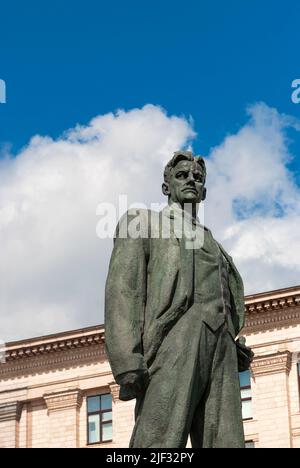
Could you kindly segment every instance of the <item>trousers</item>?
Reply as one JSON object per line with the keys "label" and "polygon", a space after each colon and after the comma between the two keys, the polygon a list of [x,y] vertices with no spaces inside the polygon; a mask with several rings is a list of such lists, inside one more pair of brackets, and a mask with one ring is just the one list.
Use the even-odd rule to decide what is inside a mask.
{"label": "trousers", "polygon": [[190,434],[192,448],[244,448],[244,440],[236,346],[234,340],[228,331],[226,321],[217,331],[212,331],[199,314],[199,307],[193,305],[176,323],[164,339],[154,361],[149,369],[150,382],[144,394],[136,400],[135,423],[130,443],[131,448],[185,448]]}

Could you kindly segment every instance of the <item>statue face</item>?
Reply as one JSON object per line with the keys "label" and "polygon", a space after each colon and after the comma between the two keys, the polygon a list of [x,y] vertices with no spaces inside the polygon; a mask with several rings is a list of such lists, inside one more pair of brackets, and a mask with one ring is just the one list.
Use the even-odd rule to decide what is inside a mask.
{"label": "statue face", "polygon": [[168,189],[169,194],[172,202],[180,203],[182,205],[185,203],[200,203],[205,198],[204,175],[201,167],[196,161],[181,160],[173,169]]}

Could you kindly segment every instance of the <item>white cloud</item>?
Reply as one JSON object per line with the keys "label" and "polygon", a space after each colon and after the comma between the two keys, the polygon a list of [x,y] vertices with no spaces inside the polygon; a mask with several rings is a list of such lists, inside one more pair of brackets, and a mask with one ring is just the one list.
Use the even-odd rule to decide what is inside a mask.
{"label": "white cloud", "polygon": [[161,190],[162,172],[165,163],[173,151],[188,144],[194,133],[189,122],[183,118],[169,117],[158,107],[148,105],[143,108],[96,117],[88,126],[80,126],[65,133],[63,137],[55,141],[48,137],[35,136],[23,151],[14,158],[6,158],[0,162],[0,239],[1,251],[0,274],[0,337],[7,340],[32,336],[100,323],[103,321],[103,290],[112,244],[111,240],[101,240],[96,237],[96,207],[101,202],[117,202],[118,193],[128,194],[129,202],[142,201],[148,203],[162,200]]}
{"label": "white cloud", "polygon": [[213,229],[216,236],[231,252],[243,276],[247,294],[266,290],[295,285],[300,283],[300,191],[294,180],[293,174],[288,170],[288,163],[293,159],[288,148],[287,128],[292,127],[299,132],[299,123],[269,107],[264,104],[256,104],[249,109],[249,121],[237,134],[228,136],[220,146],[212,150],[208,163],[208,201],[206,205],[206,220]]}
{"label": "white cloud", "polygon": [[[96,207],[101,202],[116,202],[119,193],[128,194],[129,202],[162,202],[161,187],[163,166],[174,151],[188,145],[194,136],[191,123],[184,118],[170,117],[158,107],[148,105],[143,108],[96,117],[86,126],[79,126],[68,131],[58,140],[36,135],[17,157],[8,157],[0,161],[0,242],[1,248],[0,277],[0,337],[6,340],[21,338],[95,324],[103,322],[103,292],[112,242],[96,238]],[[212,150],[207,161],[208,169],[208,198],[205,209],[205,221],[212,229],[216,238],[223,242],[233,256],[244,277],[247,292],[255,292],[299,283],[300,247],[299,223],[300,217],[300,192],[286,166],[291,158],[285,133],[288,126],[292,125],[299,130],[299,124],[264,105],[252,106],[248,123],[235,135],[228,136],[220,146]]]}

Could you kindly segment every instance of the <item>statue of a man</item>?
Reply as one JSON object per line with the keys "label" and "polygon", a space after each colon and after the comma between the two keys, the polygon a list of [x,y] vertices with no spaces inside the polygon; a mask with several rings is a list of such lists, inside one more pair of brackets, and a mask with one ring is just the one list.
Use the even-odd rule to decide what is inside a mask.
{"label": "statue of a man", "polygon": [[[204,160],[187,151],[177,151],[167,165],[164,174],[163,192],[168,198],[168,206],[155,217],[149,210],[138,211],[140,231],[143,235],[131,235],[130,224],[136,220],[137,213],[129,211],[123,217],[118,226],[106,287],[105,323],[106,327],[106,347],[113,374],[120,387],[120,399],[127,400],[136,398],[136,421],[129,447],[144,448],[185,448],[189,434],[193,447],[225,447],[244,448],[244,440],[238,370],[248,369],[252,356],[251,350],[235,339],[244,325],[244,293],[242,280],[231,258],[213,237],[211,231],[200,224],[197,215],[199,205],[206,197],[206,169]],[[170,235],[166,235],[166,226],[170,227]],[[177,226],[186,226],[180,230]]]}

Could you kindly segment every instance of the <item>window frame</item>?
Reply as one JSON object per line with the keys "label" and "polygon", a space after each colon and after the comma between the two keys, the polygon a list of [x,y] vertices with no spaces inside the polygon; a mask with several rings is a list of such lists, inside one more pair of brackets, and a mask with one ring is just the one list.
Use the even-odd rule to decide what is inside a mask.
{"label": "window frame", "polygon": [[[244,387],[240,386],[241,398],[242,405],[243,407],[243,402],[247,401],[251,401],[251,403],[253,399],[252,396],[252,392],[251,379],[251,375],[250,371],[248,371],[249,373],[250,381],[250,385],[242,386]],[[251,392],[251,396],[249,397],[242,398],[242,390],[250,390]],[[251,417],[247,418],[242,418],[243,422],[253,420],[253,414]]]}
{"label": "window frame", "polygon": [[[110,423],[113,425],[113,419],[107,420],[103,421],[102,416],[103,414],[108,413],[112,413],[112,405],[110,409],[102,410],[101,409],[101,397],[107,395],[109,395],[112,400],[112,396],[111,393],[101,393],[103,394],[88,395],[86,398],[86,412],[87,418],[86,416],[87,424],[87,446],[97,445],[102,444],[110,443],[114,440],[113,439],[105,440],[103,440],[103,425],[106,425]],[[100,440],[96,442],[90,442],[89,431],[89,417],[92,416],[96,416],[94,415],[99,416],[99,428]],[[100,398],[100,409],[99,411],[95,411],[89,412],[88,407],[88,402],[89,398],[94,398],[96,397]]]}

